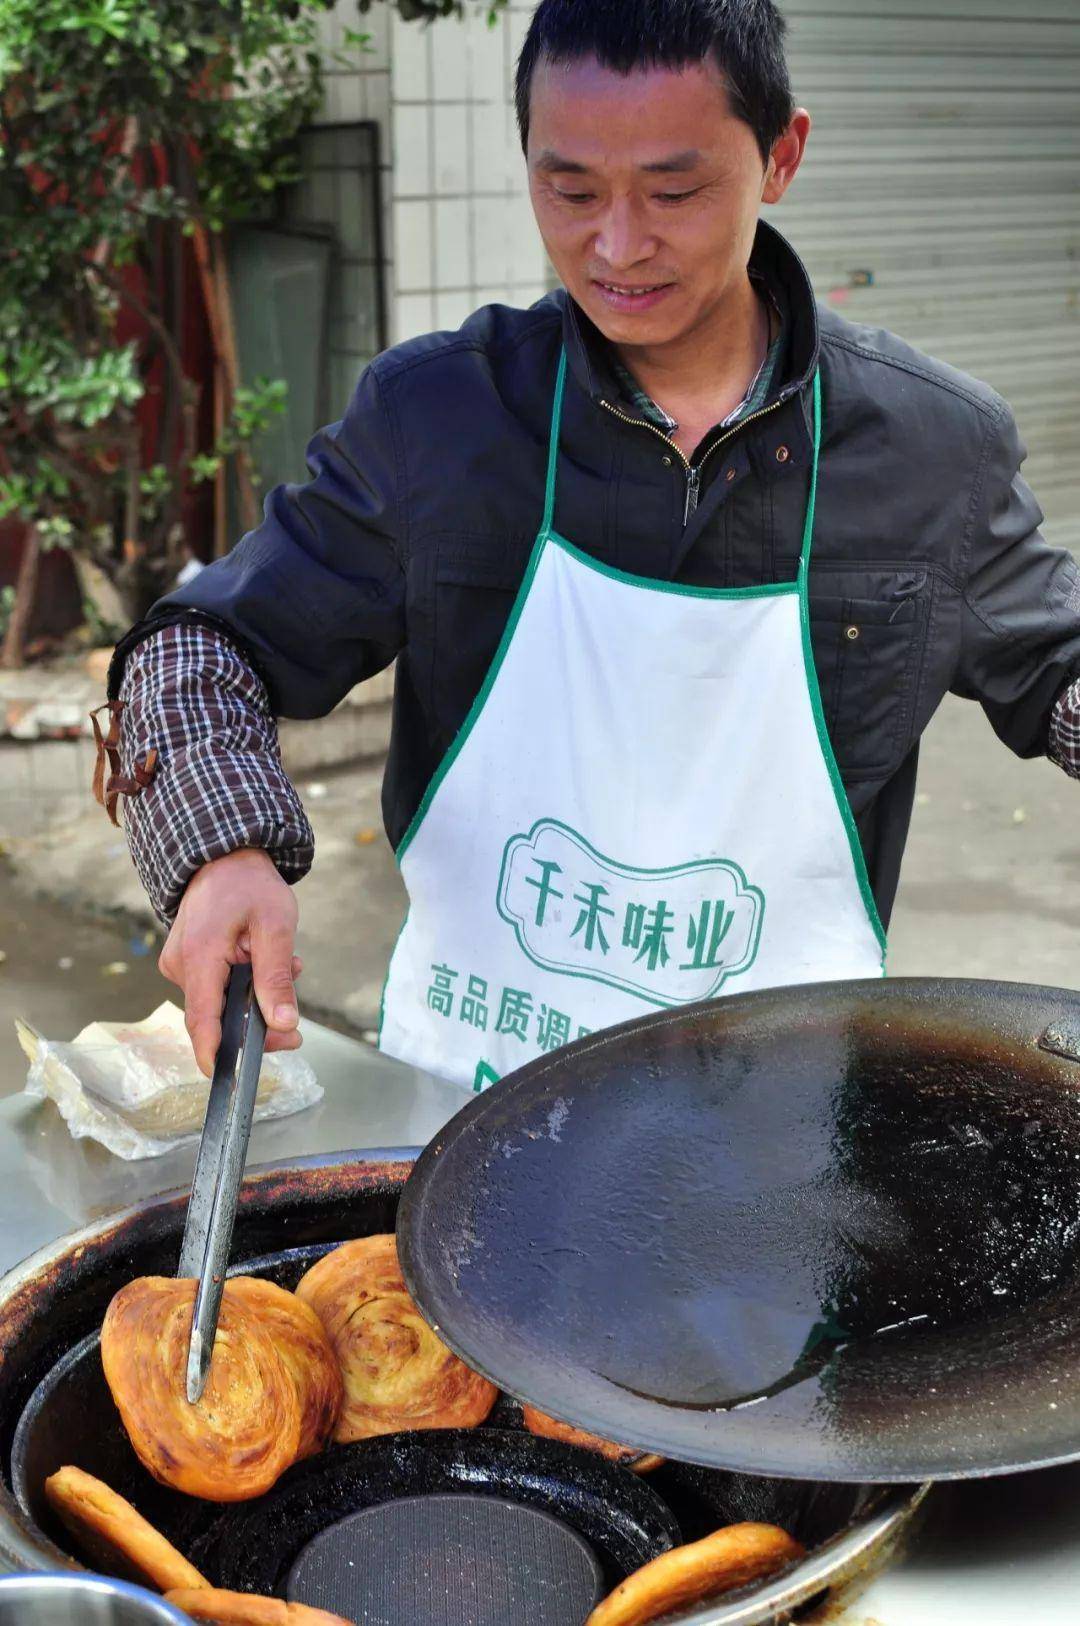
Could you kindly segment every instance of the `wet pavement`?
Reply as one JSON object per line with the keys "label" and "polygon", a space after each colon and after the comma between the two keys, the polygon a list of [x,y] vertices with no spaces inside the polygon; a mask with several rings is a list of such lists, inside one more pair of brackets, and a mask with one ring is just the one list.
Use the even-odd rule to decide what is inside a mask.
{"label": "wet pavement", "polygon": [[147,941],[150,934],[76,916],[62,904],[26,896],[18,890],[10,872],[0,863],[0,1008],[0,1098],[22,1088],[27,1065],[15,1035],[14,1018],[20,1016],[48,1038],[69,1039],[91,1020],[124,1020],[143,1017],[174,991],[156,969],[156,936]]}

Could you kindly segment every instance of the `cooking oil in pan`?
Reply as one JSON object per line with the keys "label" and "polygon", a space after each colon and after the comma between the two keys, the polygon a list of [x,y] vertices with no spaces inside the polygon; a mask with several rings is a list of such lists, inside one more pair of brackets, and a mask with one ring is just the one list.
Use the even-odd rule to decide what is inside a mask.
{"label": "cooking oil in pan", "polygon": [[[753,1406],[809,1383],[832,1394],[869,1393],[887,1369],[902,1389],[919,1392],[962,1346],[980,1366],[987,1341],[1015,1340],[1034,1314],[1043,1318],[1080,1277],[1080,1211],[1075,1153],[1057,1121],[1024,1116],[1022,1106],[997,1098],[997,1112],[946,1113],[945,1121],[897,1122],[900,1112],[868,1114],[866,1089],[860,1107],[830,1139],[829,1156],[799,1178],[790,1163],[782,1183],[739,1186],[726,1164],[716,1185],[691,1164],[695,1201],[673,1209],[649,1246],[639,1225],[636,1239],[644,1244],[633,1272],[634,1286],[608,1295],[636,1308],[630,1345],[618,1337],[589,1369],[626,1393],[688,1412],[726,1412]],[[616,1222],[627,1239],[633,1212],[623,1206]]]}
{"label": "cooking oil in pan", "polygon": [[789,1369],[765,1385],[743,1392],[732,1392],[728,1385],[722,1393],[713,1393],[709,1398],[690,1398],[646,1392],[602,1373],[597,1373],[622,1391],[662,1406],[690,1412],[731,1412],[754,1406],[822,1374],[840,1351],[857,1344],[863,1347],[893,1334],[918,1329],[929,1331],[934,1325],[933,1318],[924,1312],[882,1327],[869,1334],[853,1335],[825,1310],[824,1319],[816,1321],[811,1325],[802,1350]]}
{"label": "cooking oil in pan", "polygon": [[734,1411],[784,1397],[764,1413],[805,1418],[823,1398],[834,1414],[880,1421],[885,1392],[907,1406],[961,1378],[979,1385],[995,1349],[1030,1347],[1021,1330],[1080,1283],[1080,1094],[983,1053],[958,1059],[956,1045],[915,1044],[910,1031],[871,1049],[846,1030],[822,1037],[804,1026],[767,1047],[734,1043],[681,1052],[659,1088],[635,1063],[594,1089],[557,1082],[572,1111],[562,1135],[520,1138],[521,1156],[490,1155],[484,1166],[479,1221],[470,1211],[470,1247],[457,1287],[480,1311],[481,1337],[507,1336],[513,1363],[539,1371],[550,1360],[595,1376],[624,1395],[695,1413]]}

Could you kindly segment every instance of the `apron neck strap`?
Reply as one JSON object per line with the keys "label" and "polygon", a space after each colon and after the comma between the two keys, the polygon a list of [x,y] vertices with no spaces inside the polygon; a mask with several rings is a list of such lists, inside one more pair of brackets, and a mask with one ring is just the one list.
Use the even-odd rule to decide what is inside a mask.
{"label": "apron neck strap", "polygon": [[549,442],[549,450],[542,534],[546,536],[551,532],[554,510],[557,455],[563,396],[567,364],[566,350],[564,345],[561,351],[554,395]]}
{"label": "apron neck strap", "polygon": [[[814,375],[812,392],[813,406],[813,449],[810,484],[799,563],[799,586],[806,586],[814,527],[822,422],[822,395],[819,369]],[[542,534],[546,536],[551,532],[554,514],[557,456],[567,363],[565,345],[561,351],[555,387],[551,421]]]}
{"label": "apron neck strap", "polygon": [[819,369],[814,373],[813,388],[813,452],[809,493],[806,511],[799,567],[799,586],[805,588],[807,581],[814,525],[821,436],[822,412],[822,399],[820,373]]}

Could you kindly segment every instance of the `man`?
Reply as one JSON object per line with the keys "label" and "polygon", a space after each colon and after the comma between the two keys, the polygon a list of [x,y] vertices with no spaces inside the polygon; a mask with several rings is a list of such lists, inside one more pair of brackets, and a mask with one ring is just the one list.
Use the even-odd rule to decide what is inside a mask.
{"label": "man", "polygon": [[309,447],[310,483],[273,490],[261,526],[126,636],[115,659],[130,847],[159,914],[172,923],[160,968],[185,990],[188,1027],[202,1068],[211,1068],[228,965],[249,957],[274,1048],[296,1045],[294,882],[312,861],[311,829],[279,763],[272,715],[321,716],[357,682],[397,659],[393,734],[384,785],[384,816],[411,898],[387,981],[381,1041],[388,1051],[478,1087],[543,1051],[617,1021],[720,993],[808,980],[879,974],[912,803],[919,736],[947,690],[979,700],[1005,744],[1080,773],[1080,581],[1072,560],[1040,539],[1038,506],[1018,473],[1023,454],[1008,408],[986,385],[817,305],[800,260],[758,212],[782,197],[802,162],[811,120],[791,103],[780,16],[768,0],[541,0],[518,62],[517,111],[537,223],[564,288],[525,311],[490,305],[454,333],[428,335],[388,350],[365,371],[345,415]]}

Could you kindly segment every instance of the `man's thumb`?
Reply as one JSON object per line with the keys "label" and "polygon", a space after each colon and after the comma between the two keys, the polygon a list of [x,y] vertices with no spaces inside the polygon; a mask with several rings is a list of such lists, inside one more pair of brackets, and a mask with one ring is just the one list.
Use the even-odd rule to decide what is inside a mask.
{"label": "man's thumb", "polygon": [[293,930],[286,926],[261,927],[256,924],[251,930],[251,959],[255,994],[268,1028],[282,1033],[298,1026],[297,1000],[293,983]]}

